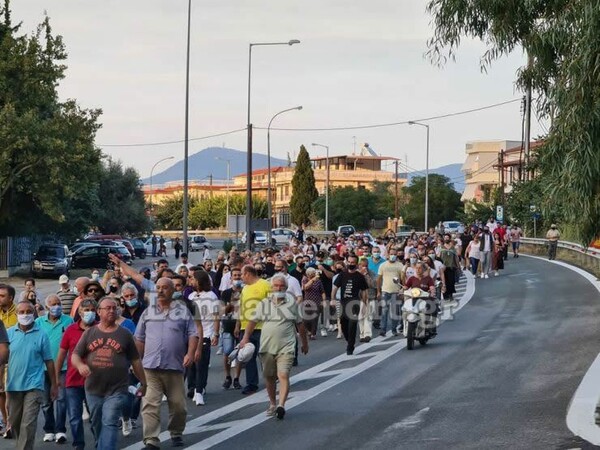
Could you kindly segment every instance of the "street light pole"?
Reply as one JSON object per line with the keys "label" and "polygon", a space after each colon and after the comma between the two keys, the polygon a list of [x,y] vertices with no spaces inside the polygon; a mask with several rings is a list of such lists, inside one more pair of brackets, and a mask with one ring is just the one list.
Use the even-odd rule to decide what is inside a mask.
{"label": "street light pole", "polygon": [[227,176],[226,197],[226,229],[228,232],[228,228],[229,206],[229,191],[230,169],[230,165],[231,161],[232,160],[219,157],[215,157],[215,159],[223,161],[225,161],[227,165]]}
{"label": "street light pole", "polygon": [[188,205],[189,201],[188,182],[188,171],[189,137],[189,86],[190,64],[190,43],[191,21],[191,7],[192,0],[188,0],[187,36],[186,70],[185,109],[185,122],[184,165],[183,212],[183,252],[188,253]]}
{"label": "street light pole", "polygon": [[329,219],[329,191],[330,177],[329,154],[329,146],[324,145],[316,143],[312,143],[312,146],[317,146],[322,147],[326,149],[326,171],[325,194],[325,223],[324,225],[325,231],[328,231]]}
{"label": "street light pole", "polygon": [[251,224],[252,214],[252,154],[253,150],[252,145],[253,141],[252,137],[251,110],[251,78],[252,56],[252,48],[255,46],[293,45],[301,42],[295,39],[285,42],[276,42],[254,43],[249,44],[248,74],[247,103],[247,156],[246,197],[246,240],[249,249],[251,249],[252,241],[252,228]]}
{"label": "street light pole", "polygon": [[150,173],[150,216],[152,219],[153,203],[153,174],[154,170],[160,163],[165,161],[168,160],[175,159],[173,158],[175,157],[171,156],[162,159],[156,162],[153,166]]}
{"label": "street light pole", "polygon": [[426,136],[426,168],[425,191],[425,216],[424,220],[425,224],[425,232],[428,232],[428,214],[429,192],[429,160],[430,138],[430,129],[429,125],[413,121],[409,121],[409,125],[417,125],[425,127],[427,131]]}
{"label": "street light pole", "polygon": [[289,108],[281,111],[275,114],[271,119],[268,125],[267,132],[267,146],[268,182],[268,211],[269,225],[268,242],[271,243],[271,234],[273,222],[272,215],[272,209],[271,176],[271,163],[270,140],[270,131],[273,120],[280,115],[287,112],[297,110],[302,110],[303,106],[296,106],[298,107]]}

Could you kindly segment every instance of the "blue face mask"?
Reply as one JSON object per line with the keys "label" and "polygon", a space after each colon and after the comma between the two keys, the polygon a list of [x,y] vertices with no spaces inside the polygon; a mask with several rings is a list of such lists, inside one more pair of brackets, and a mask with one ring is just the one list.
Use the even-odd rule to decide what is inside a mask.
{"label": "blue face mask", "polygon": [[136,306],[138,302],[137,299],[132,299],[134,300],[128,300],[125,302],[128,307],[134,307]]}
{"label": "blue face mask", "polygon": [[397,259],[397,255],[390,255],[389,258],[390,262],[395,262]]}
{"label": "blue face mask", "polygon": [[239,289],[243,288],[243,281],[239,280],[237,280],[233,282],[233,287]]}
{"label": "blue face mask", "polygon": [[55,317],[59,317],[62,313],[62,306],[60,305],[57,305],[49,307],[49,311],[52,316]]}
{"label": "blue face mask", "polygon": [[83,315],[82,320],[85,324],[90,325],[95,321],[96,315],[95,311],[85,311]]}

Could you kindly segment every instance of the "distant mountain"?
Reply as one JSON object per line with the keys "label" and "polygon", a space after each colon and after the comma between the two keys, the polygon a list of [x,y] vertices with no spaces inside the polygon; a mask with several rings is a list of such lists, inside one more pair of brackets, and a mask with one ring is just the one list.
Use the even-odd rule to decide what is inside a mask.
{"label": "distant mountain", "polygon": [[[433,173],[445,176],[449,178],[454,185],[454,189],[459,192],[463,193],[465,185],[464,175],[461,171],[462,164],[458,163],[457,164],[453,164],[442,166],[438,168],[430,168],[430,174]],[[410,172],[408,175],[409,184],[413,176],[425,176],[425,170],[422,171],[414,172]]]}
{"label": "distant mountain", "polygon": [[[219,147],[209,147],[191,155],[188,160],[189,166],[189,180],[204,180],[212,174],[214,180],[225,180],[227,176],[227,163],[217,158],[231,161],[231,177],[246,173],[246,152],[234,149]],[[430,169],[430,173],[445,175],[454,183],[454,189],[461,193],[464,189],[464,176],[460,169],[463,164],[453,164]],[[153,175],[153,184],[157,185],[165,183],[183,180],[183,161],[179,161],[166,169]],[[253,170],[267,168],[267,155],[254,152],[253,157]],[[271,157],[271,167],[287,166],[287,160]],[[408,174],[409,184],[412,177],[417,176],[424,176],[424,171],[416,171]],[[147,178],[141,181],[145,184],[149,184],[151,179]]]}
{"label": "distant mountain", "polygon": [[[202,180],[212,175],[214,180],[226,180],[227,176],[227,162],[217,159],[218,158],[231,161],[231,177],[246,173],[246,152],[228,148],[218,147],[210,147],[202,150],[189,156],[188,161],[189,166],[188,169],[189,180]],[[153,184],[161,184],[184,179],[184,166],[183,161],[179,161],[170,167],[162,172],[153,174]],[[265,168],[268,166],[267,159],[267,155],[254,152],[253,155],[253,170]],[[287,166],[287,160],[271,157],[271,167],[283,166]],[[142,179],[143,184],[150,184],[150,178]]]}

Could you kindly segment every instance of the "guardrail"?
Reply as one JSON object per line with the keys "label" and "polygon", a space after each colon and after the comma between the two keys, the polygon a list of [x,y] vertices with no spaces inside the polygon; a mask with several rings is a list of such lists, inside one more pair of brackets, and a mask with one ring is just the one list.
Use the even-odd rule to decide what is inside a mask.
{"label": "guardrail", "polygon": [[[557,248],[556,259],[575,265],[591,273],[600,278],[600,249],[592,247],[587,248],[579,244],[566,241],[558,241]],[[548,240],[536,238],[521,238],[521,252],[527,254],[546,257],[548,256]]]}

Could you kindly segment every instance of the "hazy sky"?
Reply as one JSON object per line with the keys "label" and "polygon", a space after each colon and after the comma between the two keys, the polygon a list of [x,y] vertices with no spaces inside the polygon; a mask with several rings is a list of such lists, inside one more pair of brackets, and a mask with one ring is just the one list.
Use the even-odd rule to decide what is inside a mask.
{"label": "hazy sky", "polygon": [[[465,40],[456,60],[439,69],[424,57],[427,39],[431,36],[430,18],[425,11],[426,1],[410,0],[270,0],[193,0],[190,95],[190,138],[199,137],[246,127],[248,43],[301,40],[301,45],[253,48],[252,123],[265,127],[274,113],[302,104],[305,109],[284,114],[275,120],[273,127],[306,128],[354,126],[410,120],[479,107],[521,97],[514,84],[516,70],[524,60],[520,53],[495,63],[487,74],[480,72],[479,59],[484,46]],[[103,109],[97,142],[107,154],[137,168],[142,177],[148,176],[153,163],[166,156],[183,159],[183,144],[131,147],[108,147],[104,144],[150,143],[183,139],[184,132],[185,52],[187,0],[12,0],[13,20],[23,22],[23,31],[32,32],[47,10],[55,33],[63,36],[69,55],[67,76],[60,88],[61,97],[76,98],[83,107]],[[331,146],[331,154],[352,153],[354,135],[358,146],[367,141],[377,152],[387,156],[408,157],[408,165],[417,169],[425,168],[425,128],[406,125],[386,128],[327,132],[271,131],[272,155],[284,158],[305,143],[312,156],[324,153],[309,146],[313,141]],[[464,161],[464,145],[468,140],[521,139],[520,106],[518,102],[490,110],[431,122],[431,167]],[[224,145],[242,150],[247,146],[244,132],[190,143],[190,154],[207,147]],[[254,151],[266,153],[266,131],[255,131]],[[534,119],[533,137],[539,132],[538,123]]]}

